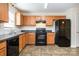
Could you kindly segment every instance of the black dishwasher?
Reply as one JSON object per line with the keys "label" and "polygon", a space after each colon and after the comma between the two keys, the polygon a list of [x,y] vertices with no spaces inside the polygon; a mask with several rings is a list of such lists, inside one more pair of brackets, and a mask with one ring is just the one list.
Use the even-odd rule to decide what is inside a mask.
{"label": "black dishwasher", "polygon": [[19,54],[19,36],[15,36],[10,38],[7,40],[7,56],[18,56]]}

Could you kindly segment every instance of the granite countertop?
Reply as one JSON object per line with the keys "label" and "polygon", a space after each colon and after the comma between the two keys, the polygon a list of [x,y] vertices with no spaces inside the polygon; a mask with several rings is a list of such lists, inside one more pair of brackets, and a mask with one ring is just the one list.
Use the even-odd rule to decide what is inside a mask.
{"label": "granite countertop", "polygon": [[45,30],[48,32],[52,32],[52,30]]}
{"label": "granite countertop", "polygon": [[36,32],[36,30],[21,30],[21,32]]}
{"label": "granite countertop", "polygon": [[[36,30],[21,30],[21,32],[28,32],[26,33],[31,32],[36,32]],[[46,30],[46,32],[52,32],[52,30]]]}
{"label": "granite countertop", "polygon": [[0,41],[7,40],[12,37],[21,35],[22,34],[26,32],[18,32],[20,33],[16,33],[8,34],[0,35]]}
{"label": "granite countertop", "polygon": [[[0,35],[0,41],[6,40],[12,37],[22,35],[20,34],[31,32],[36,32],[36,30],[21,30],[21,32],[19,32],[8,34]],[[45,30],[48,32],[52,32],[52,30]]]}

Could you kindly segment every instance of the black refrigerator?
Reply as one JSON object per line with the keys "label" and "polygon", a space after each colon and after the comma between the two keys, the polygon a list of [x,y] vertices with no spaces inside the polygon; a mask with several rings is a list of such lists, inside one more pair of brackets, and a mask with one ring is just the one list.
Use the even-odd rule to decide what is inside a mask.
{"label": "black refrigerator", "polygon": [[55,44],[61,47],[69,47],[71,43],[70,44],[71,38],[71,24],[70,19],[60,19],[56,21],[55,22]]}

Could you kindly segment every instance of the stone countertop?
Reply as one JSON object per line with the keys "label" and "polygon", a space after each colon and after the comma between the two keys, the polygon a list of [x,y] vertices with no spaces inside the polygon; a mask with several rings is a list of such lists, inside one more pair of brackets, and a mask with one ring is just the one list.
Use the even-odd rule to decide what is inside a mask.
{"label": "stone countertop", "polygon": [[26,32],[20,32],[18,33],[8,34],[0,35],[0,41],[7,40],[12,37],[18,36]]}
{"label": "stone countertop", "polygon": [[28,32],[26,33],[31,32],[36,32],[36,30],[21,30],[21,32]]}
{"label": "stone countertop", "polygon": [[[21,30],[21,32],[27,32],[25,33],[32,32],[36,32],[36,30]],[[46,30],[46,32],[52,32],[52,30]]]}

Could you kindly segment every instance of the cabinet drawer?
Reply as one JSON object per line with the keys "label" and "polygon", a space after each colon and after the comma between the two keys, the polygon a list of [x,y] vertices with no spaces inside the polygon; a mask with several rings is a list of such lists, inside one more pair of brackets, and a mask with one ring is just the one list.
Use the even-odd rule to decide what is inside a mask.
{"label": "cabinet drawer", "polygon": [[5,46],[6,48],[6,41],[2,42],[0,44],[0,49],[4,48]]}

